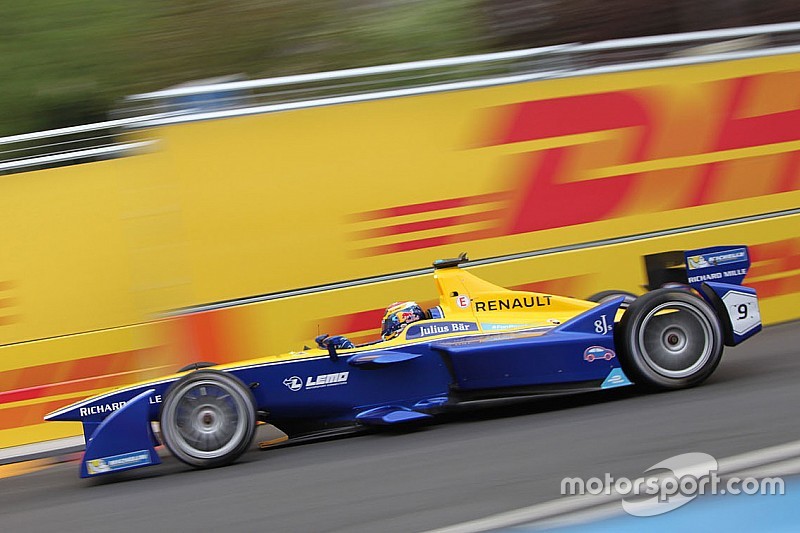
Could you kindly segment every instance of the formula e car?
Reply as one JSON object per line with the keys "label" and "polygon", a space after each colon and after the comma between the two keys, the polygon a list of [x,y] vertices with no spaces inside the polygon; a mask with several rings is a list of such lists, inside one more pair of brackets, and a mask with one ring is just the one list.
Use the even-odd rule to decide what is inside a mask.
{"label": "formula e car", "polygon": [[709,377],[720,362],[724,345],[734,346],[762,329],[756,291],[741,285],[751,263],[746,246],[725,246],[685,252],[682,282],[645,293],[622,308],[623,297],[597,303],[549,294],[508,290],[480,279],[463,268],[467,256],[434,262],[434,277],[440,304],[424,313],[424,319],[406,324],[395,338],[341,349],[321,338],[319,348],[204,368],[201,363],[162,379],[136,384],[87,399],[47,414],[46,421],[82,421],[87,444],[80,470],[82,478],[160,463],[155,447],[162,441],[174,456],[193,467],[206,468],[230,464],[251,446],[259,420],[283,430],[291,441],[341,428],[402,425],[422,421],[466,401],[605,389],[633,385],[651,389],[677,389],[697,385]]}

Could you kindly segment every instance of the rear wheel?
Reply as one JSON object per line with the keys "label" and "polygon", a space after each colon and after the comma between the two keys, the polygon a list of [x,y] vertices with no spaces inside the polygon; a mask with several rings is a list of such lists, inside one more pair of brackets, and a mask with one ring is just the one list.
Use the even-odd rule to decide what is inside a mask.
{"label": "rear wheel", "polygon": [[623,296],[624,299],[620,307],[625,308],[629,307],[632,302],[637,298],[637,295],[627,291],[619,290],[606,290],[594,294],[585,299],[588,301],[599,303],[604,303]]}
{"label": "rear wheel", "polygon": [[679,389],[699,384],[711,375],[721,360],[723,345],[722,331],[715,313],[705,301],[689,292],[661,289],[649,293],[636,299],[627,309],[620,322],[616,335],[616,343],[620,350],[620,357],[624,371],[637,383],[649,389]]}
{"label": "rear wheel", "polygon": [[182,377],[166,391],[160,414],[160,428],[163,441],[172,454],[180,460],[194,467],[205,468],[227,465],[234,461],[248,449],[253,440],[256,427],[256,414],[255,401],[249,388],[233,376],[216,370],[200,370]]}

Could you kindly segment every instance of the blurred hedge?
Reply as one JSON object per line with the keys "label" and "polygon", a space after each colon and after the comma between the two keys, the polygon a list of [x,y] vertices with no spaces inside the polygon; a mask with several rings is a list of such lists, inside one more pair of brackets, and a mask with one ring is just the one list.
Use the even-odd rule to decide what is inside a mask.
{"label": "blurred hedge", "polygon": [[800,3],[796,0],[582,0],[485,0],[481,3],[486,22],[486,31],[491,36],[492,46],[504,48],[517,48],[564,42],[588,42],[612,39],[792,21],[800,21]]}
{"label": "blurred hedge", "polygon": [[133,93],[163,88],[180,82],[223,75],[242,73],[254,78],[259,77],[468,53],[478,49],[472,37],[480,32],[470,13],[473,0],[402,1],[290,0],[128,0],[124,2],[98,2],[94,0],[32,0],[28,2],[5,2],[0,17],[0,135],[58,127],[105,119],[107,110],[120,98]]}
{"label": "blurred hedge", "polygon": [[595,40],[800,19],[800,4],[795,0],[707,0],[703,3],[686,0],[654,2],[639,0],[129,0],[122,2],[99,2],[92,0],[31,0],[27,2],[4,2],[0,16],[0,135],[59,127],[105,119],[114,102],[128,94],[158,89],[189,80],[242,73],[251,78],[440,57],[564,42]]}

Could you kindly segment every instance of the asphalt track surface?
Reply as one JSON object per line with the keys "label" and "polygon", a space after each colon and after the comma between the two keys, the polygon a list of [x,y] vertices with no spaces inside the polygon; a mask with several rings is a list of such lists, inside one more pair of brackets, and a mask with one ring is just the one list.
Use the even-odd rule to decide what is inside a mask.
{"label": "asphalt track surface", "polygon": [[168,456],[162,465],[90,480],[79,480],[74,461],[25,475],[0,480],[0,531],[213,531],[352,531],[375,532],[420,531],[449,525],[559,498],[561,479],[566,476],[638,476],[655,463],[681,453],[704,452],[720,458],[800,439],[800,322],[771,327],[741,347],[728,350],[714,377],[696,389],[645,396],[622,390],[468,410],[416,431],[361,435],[264,451],[253,450],[231,467],[202,471],[192,470]]}

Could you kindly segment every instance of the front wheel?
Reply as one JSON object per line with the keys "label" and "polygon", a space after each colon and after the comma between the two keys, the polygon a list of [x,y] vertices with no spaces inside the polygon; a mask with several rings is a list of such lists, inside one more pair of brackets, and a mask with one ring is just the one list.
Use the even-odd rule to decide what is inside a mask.
{"label": "front wheel", "polygon": [[256,427],[256,414],[255,401],[249,388],[236,378],[223,372],[212,370],[199,370],[186,375],[170,386],[165,395],[160,414],[160,425],[163,441],[172,454],[180,460],[194,467],[208,468],[230,464],[245,452],[252,442]]}
{"label": "front wheel", "polygon": [[621,319],[616,335],[616,343],[619,348],[623,370],[637,383],[647,388],[659,390],[677,389],[697,385],[709,377],[720,363],[723,349],[723,336],[719,322],[712,308],[702,299],[688,292],[665,289],[660,289],[646,294],[633,301]]}

